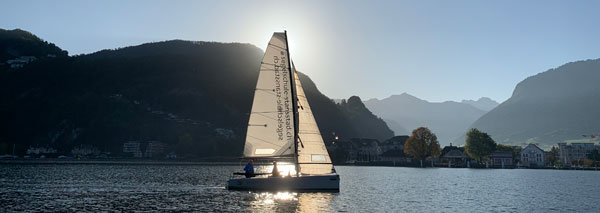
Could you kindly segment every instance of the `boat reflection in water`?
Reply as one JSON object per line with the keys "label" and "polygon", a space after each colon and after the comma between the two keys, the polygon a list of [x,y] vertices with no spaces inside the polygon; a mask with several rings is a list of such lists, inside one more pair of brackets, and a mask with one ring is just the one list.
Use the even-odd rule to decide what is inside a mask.
{"label": "boat reflection in water", "polygon": [[339,193],[326,193],[322,192],[316,193],[307,193],[285,192],[261,192],[259,193],[254,193],[254,201],[250,202],[249,210],[262,212],[265,211],[283,211],[287,212],[292,211],[305,212],[332,211],[331,203],[332,199]]}

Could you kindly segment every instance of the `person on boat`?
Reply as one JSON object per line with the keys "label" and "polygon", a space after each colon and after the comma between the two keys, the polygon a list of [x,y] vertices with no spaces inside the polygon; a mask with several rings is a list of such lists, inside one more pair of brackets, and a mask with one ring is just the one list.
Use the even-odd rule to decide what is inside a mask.
{"label": "person on boat", "polygon": [[275,160],[273,163],[272,177],[280,177],[280,174],[278,170],[277,163]]}
{"label": "person on boat", "polygon": [[253,164],[253,160],[249,160],[249,161],[246,165],[244,169],[245,173],[245,176],[246,178],[255,177]]}

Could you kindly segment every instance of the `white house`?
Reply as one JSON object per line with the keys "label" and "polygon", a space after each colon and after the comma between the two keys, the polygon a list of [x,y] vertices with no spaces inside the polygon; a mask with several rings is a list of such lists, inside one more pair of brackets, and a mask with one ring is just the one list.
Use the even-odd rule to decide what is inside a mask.
{"label": "white house", "polygon": [[523,166],[528,167],[543,167],[545,164],[544,159],[545,161],[545,152],[535,144],[530,144],[521,150],[521,161]]}

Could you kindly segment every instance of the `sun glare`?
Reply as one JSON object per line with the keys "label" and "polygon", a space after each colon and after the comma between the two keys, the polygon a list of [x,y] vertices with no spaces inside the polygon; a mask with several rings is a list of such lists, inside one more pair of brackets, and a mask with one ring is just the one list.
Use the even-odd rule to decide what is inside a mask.
{"label": "sun glare", "polygon": [[[277,166],[279,173],[282,177],[295,176],[296,174],[296,172],[294,164],[289,162],[277,162]],[[271,165],[264,167],[265,172],[270,172],[273,170],[273,166]]]}
{"label": "sun glare", "polygon": [[283,201],[283,202],[290,201],[297,201],[298,199],[298,193],[288,192],[279,192],[275,193],[267,192],[262,192],[264,193],[259,193],[254,196],[256,200],[265,204],[274,204],[272,203]]}

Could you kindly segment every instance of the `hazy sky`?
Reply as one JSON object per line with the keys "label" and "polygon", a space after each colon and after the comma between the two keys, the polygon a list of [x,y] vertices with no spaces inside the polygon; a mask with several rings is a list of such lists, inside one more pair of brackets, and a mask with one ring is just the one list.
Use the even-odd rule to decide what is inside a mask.
{"label": "hazy sky", "polygon": [[308,74],[323,93],[332,98],[345,98],[356,94],[363,98],[382,98],[406,92],[430,101],[474,99],[484,96],[500,101],[506,100],[511,94],[516,84],[524,78],[571,61],[600,58],[600,1],[355,1],[125,1],[13,1],[1,0],[0,5],[0,28],[9,29],[20,28],[31,32],[67,50],[71,55],[156,41],[176,39],[252,43],[263,50],[274,31],[288,30],[291,54],[299,70]]}

